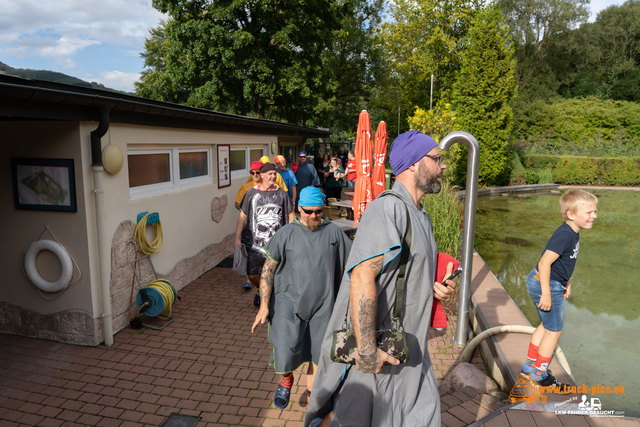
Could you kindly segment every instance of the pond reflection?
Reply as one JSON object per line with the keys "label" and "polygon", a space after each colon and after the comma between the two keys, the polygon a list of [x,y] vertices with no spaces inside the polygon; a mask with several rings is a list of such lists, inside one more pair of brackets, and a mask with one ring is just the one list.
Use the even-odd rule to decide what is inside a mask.
{"label": "pond reflection", "polygon": [[[599,198],[598,217],[591,230],[583,230],[580,234],[580,250],[572,281],[572,295],[565,306],[565,327],[559,343],[568,359],[577,382],[595,385],[625,385],[625,395],[599,395],[604,408],[625,410],[627,416],[640,416],[640,370],[636,369],[640,349],[640,196],[640,192],[594,190],[594,194]],[[526,291],[525,279],[540,257],[551,234],[563,221],[559,208],[559,196],[545,193],[528,193],[524,198],[516,195],[479,197],[476,223],[475,248],[534,327],[539,321],[535,308]]]}

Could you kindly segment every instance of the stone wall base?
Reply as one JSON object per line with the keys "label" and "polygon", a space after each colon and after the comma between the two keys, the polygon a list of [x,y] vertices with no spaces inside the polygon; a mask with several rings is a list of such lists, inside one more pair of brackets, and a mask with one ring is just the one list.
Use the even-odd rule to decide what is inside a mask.
{"label": "stone wall base", "polygon": [[[134,234],[136,223],[126,220],[121,223],[115,232],[112,244],[111,282],[110,287],[111,291],[114,334],[129,326],[129,305],[131,297],[131,286],[133,275],[132,263],[136,258],[135,250],[131,240]],[[165,275],[158,273],[158,279],[169,280],[178,291],[217,265],[226,258],[233,255],[234,247],[235,231],[228,235],[220,242],[209,245],[192,257],[179,261],[170,272]],[[137,273],[142,285],[145,286],[155,279],[150,263],[146,260],[142,260],[137,267]],[[137,282],[135,285],[132,308],[132,316],[137,308],[135,298],[139,291]]]}
{"label": "stone wall base", "polygon": [[45,339],[72,344],[92,346],[96,346],[103,340],[102,321],[93,317],[87,312],[80,310],[71,310],[45,315],[8,303],[0,302],[0,333],[12,334],[35,338]]}
{"label": "stone wall base", "polygon": [[[92,317],[89,313],[82,310],[72,310],[43,315],[18,306],[0,301],[0,333],[4,333],[51,340],[65,343],[90,346],[97,346],[104,341],[103,326],[102,319]],[[135,260],[134,246],[130,243],[136,224],[128,220],[122,222],[114,234],[111,257],[111,280],[110,284],[114,334],[129,326],[128,314],[133,272],[131,263]],[[209,245],[192,257],[179,261],[169,273],[164,275],[158,273],[158,278],[170,281],[178,291],[234,253],[235,232],[225,237],[221,242]],[[149,262],[144,260],[138,264],[138,275],[143,287],[155,279]],[[134,299],[138,292],[138,286],[135,282]],[[132,310],[138,310],[134,300]]]}

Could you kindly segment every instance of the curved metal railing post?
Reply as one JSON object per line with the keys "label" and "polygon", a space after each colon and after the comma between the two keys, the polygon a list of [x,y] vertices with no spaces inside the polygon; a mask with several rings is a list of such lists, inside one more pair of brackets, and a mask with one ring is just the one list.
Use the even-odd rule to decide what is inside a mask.
{"label": "curved metal railing post", "polygon": [[460,142],[467,147],[468,153],[463,233],[461,256],[461,266],[463,270],[460,282],[457,324],[456,334],[451,343],[462,347],[467,343],[469,319],[470,285],[472,270],[475,218],[477,199],[479,160],[480,148],[476,138],[467,132],[457,131],[446,135],[440,142],[438,147],[442,150],[447,150],[454,144]]}

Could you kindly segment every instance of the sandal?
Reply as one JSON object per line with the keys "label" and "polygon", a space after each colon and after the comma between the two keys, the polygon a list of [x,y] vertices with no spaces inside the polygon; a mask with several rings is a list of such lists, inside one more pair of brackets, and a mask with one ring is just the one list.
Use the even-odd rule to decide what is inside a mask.
{"label": "sandal", "polygon": [[241,288],[244,290],[249,290],[251,289],[251,285],[249,281],[246,282],[241,285]]}
{"label": "sandal", "polygon": [[279,409],[284,409],[289,405],[291,387],[286,387],[279,383],[274,399],[274,405]]}

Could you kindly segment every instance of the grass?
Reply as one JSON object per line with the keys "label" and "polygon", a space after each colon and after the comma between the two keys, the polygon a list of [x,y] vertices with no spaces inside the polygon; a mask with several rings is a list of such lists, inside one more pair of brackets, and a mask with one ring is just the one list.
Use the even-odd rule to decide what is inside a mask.
{"label": "grass", "polygon": [[434,226],[434,235],[439,252],[447,253],[456,258],[460,257],[462,218],[461,202],[458,200],[457,191],[453,191],[447,182],[443,180],[440,193],[436,194],[428,194],[423,197],[422,203]]}

